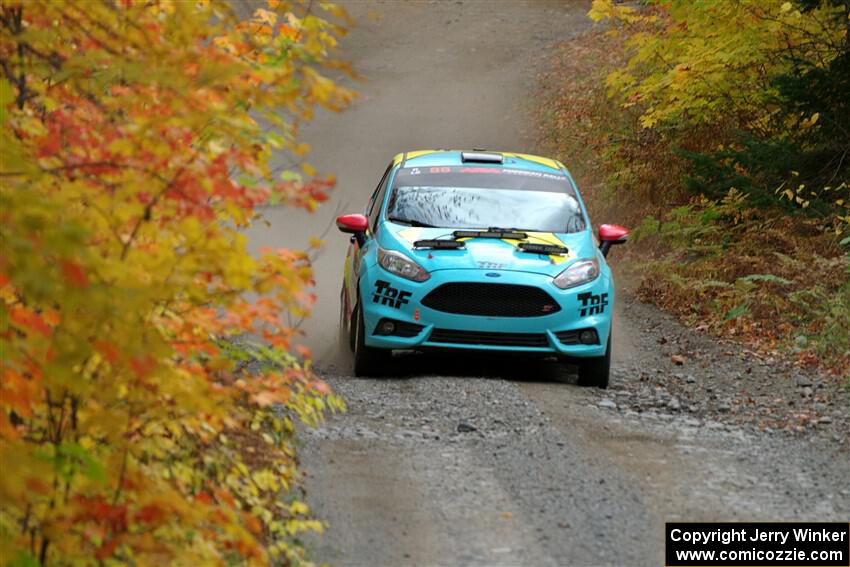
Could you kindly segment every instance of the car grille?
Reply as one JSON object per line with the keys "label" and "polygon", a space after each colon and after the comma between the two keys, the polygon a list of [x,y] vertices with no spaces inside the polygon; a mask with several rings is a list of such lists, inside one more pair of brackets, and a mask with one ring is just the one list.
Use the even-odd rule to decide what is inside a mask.
{"label": "car grille", "polygon": [[442,329],[434,329],[430,336],[429,341],[433,343],[447,343],[494,346],[535,347],[548,347],[549,343],[545,334],[525,333],[509,333],[465,331]]}
{"label": "car grille", "polygon": [[438,311],[465,315],[511,317],[531,317],[547,315],[560,311],[560,306],[548,293],[536,287],[523,285],[464,282],[456,282],[441,285],[429,293],[422,301],[422,305]]}

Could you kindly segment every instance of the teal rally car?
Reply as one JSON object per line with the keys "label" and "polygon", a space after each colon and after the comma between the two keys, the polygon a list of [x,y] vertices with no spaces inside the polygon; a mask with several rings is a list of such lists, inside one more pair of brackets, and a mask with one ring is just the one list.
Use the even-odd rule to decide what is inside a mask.
{"label": "teal rally car", "polygon": [[606,256],[611,246],[627,241],[628,229],[614,225],[601,225],[596,239],[576,185],[565,167],[556,160],[525,154],[483,151],[422,150],[399,154],[391,161],[362,214],[347,214],[336,218],[338,229],[353,236],[345,259],[341,301],[341,326],[354,355],[354,373],[358,376],[379,375],[393,350],[461,349],[477,351],[507,351],[519,354],[558,358],[578,367],[579,384],[607,388],[611,357],[611,334],[615,289]]}

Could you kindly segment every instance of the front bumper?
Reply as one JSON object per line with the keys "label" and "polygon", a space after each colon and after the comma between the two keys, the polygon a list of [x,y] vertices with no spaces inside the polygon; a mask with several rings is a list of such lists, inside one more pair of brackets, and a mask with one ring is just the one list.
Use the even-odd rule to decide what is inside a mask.
{"label": "front bumper", "polygon": [[[524,272],[485,270],[439,270],[432,273],[428,281],[419,283],[399,278],[376,265],[362,273],[359,287],[365,326],[365,342],[367,346],[390,349],[410,349],[443,348],[488,351],[506,351],[570,357],[595,357],[604,355],[611,327],[611,314],[614,302],[614,290],[607,272],[592,282],[567,290],[561,290],[554,285],[552,276]],[[537,316],[519,317],[471,315],[446,312],[427,307],[421,302],[430,292],[444,284],[455,282],[494,284],[510,284],[536,287],[545,291],[561,307],[557,312]],[[377,326],[383,319],[401,322],[407,336],[377,334]],[[593,329],[598,337],[598,344],[581,344],[574,340],[577,334],[568,332]]]}

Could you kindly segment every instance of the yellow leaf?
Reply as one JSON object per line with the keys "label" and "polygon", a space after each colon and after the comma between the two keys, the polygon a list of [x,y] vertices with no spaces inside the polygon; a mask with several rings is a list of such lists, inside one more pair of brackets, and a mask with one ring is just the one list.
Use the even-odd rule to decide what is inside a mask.
{"label": "yellow leaf", "polygon": [[294,515],[301,515],[309,513],[309,507],[304,503],[300,501],[294,501],[290,506],[290,512]]}
{"label": "yellow leaf", "polygon": [[275,25],[277,18],[277,14],[273,12],[261,8],[257,8],[254,13],[254,17],[258,20],[271,26]]}

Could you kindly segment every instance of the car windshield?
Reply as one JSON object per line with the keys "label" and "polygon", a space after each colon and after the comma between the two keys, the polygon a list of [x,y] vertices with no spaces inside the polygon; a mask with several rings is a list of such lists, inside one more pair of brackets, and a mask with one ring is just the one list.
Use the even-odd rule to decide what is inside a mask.
{"label": "car windshield", "polygon": [[396,174],[385,215],[388,220],[404,224],[450,228],[489,228],[494,227],[539,232],[573,233],[585,230],[586,223],[571,183],[565,176],[535,171],[489,167],[462,167],[440,167],[402,168]]}

